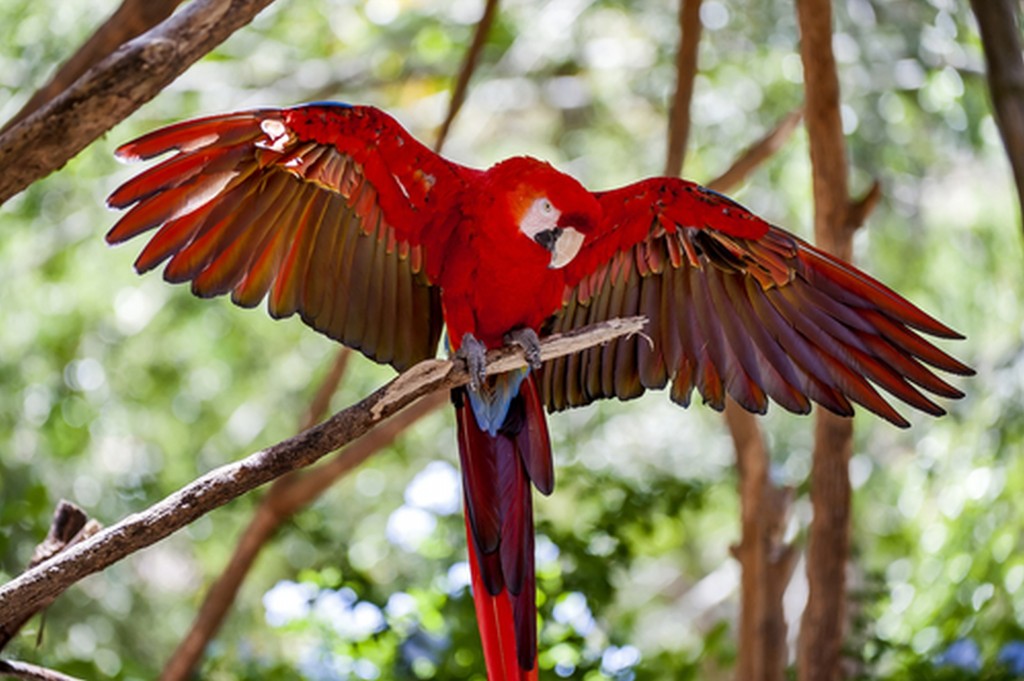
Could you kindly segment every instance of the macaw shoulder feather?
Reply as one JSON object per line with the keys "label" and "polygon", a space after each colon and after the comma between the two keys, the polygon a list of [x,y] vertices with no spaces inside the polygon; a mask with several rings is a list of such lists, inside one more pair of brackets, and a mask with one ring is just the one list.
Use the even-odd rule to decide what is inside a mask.
{"label": "macaw shoulder feather", "polygon": [[443,324],[438,292],[424,272],[429,227],[444,219],[471,170],[448,161],[420,143],[389,115],[373,107],[320,103],[285,109],[260,109],[201,118],[160,129],[122,146],[116,154],[123,159],[148,159],[170,152],[175,154],[120,186],[107,201],[112,207],[129,209],[106,237],[115,244],[157,228],[135,264],[140,273],[168,261],[163,275],[171,282],[191,281],[193,292],[203,297],[229,293],[236,304],[252,308],[266,296],[270,313],[277,318],[298,313],[307,324],[374,359],[402,369],[435,353]]}

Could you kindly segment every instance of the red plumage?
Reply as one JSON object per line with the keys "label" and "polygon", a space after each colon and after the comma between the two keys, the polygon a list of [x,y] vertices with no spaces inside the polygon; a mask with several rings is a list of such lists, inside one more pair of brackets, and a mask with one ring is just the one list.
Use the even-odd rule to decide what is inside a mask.
{"label": "red plumage", "polygon": [[854,401],[899,426],[909,425],[875,386],[929,414],[945,413],[926,393],[954,399],[963,394],[934,373],[933,368],[968,376],[971,370],[921,336],[961,337],[871,277],[757,217],[727,197],[677,178],[654,178],[595,194],[542,161],[518,156],[483,171],[455,164],[424,147],[387,114],[372,107],[318,104],[285,109],[263,109],[202,118],[155,131],[119,148],[118,157],[135,160],[176,153],[115,190],[107,203],[128,211],[107,235],[112,244],[157,229],[135,263],[140,273],[164,263],[168,281],[189,282],[200,297],[230,293],[234,302],[251,308],[265,297],[275,318],[297,313],[314,329],[400,370],[435,354],[444,325],[452,347],[473,359],[513,334],[562,332],[614,317],[642,314],[650,320],[645,339],[629,338],[551,361],[528,375],[490,377],[474,388],[453,390],[474,595],[490,680],[537,678],[537,629],[531,484],[549,494],[555,481],[544,412],[610,397],[625,399],[671,384],[670,398],[686,406],[695,388],[711,407],[722,409],[727,394],[751,411],[765,412],[770,398],[793,412],[807,413],[813,401],[840,415],[852,415]]}

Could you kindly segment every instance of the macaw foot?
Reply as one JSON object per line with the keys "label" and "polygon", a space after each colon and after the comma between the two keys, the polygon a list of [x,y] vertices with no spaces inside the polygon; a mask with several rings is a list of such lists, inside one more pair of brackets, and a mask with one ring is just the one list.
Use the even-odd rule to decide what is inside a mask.
{"label": "macaw foot", "polygon": [[540,369],[543,363],[540,354],[540,340],[537,334],[532,328],[527,327],[524,327],[513,330],[506,334],[504,339],[507,344],[518,346],[523,350],[527,361],[530,367],[535,370]]}
{"label": "macaw foot", "polygon": [[485,345],[468,332],[462,337],[460,345],[454,356],[465,361],[470,378],[469,387],[473,392],[479,393],[485,381],[486,375],[486,355],[487,349]]}

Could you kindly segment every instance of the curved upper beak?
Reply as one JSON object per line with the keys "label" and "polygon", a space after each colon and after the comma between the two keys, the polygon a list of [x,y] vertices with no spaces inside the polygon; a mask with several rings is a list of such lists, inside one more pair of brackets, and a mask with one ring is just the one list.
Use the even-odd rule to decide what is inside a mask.
{"label": "curved upper beak", "polygon": [[560,226],[550,229],[541,231],[534,235],[534,241],[551,253],[551,259],[548,266],[551,269],[558,269],[566,265],[573,260],[580,250],[584,240],[584,235],[572,226]]}

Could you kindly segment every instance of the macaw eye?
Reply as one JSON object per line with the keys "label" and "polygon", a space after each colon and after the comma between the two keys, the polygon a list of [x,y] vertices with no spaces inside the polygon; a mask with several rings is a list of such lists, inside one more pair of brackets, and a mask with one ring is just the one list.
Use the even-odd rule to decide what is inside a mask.
{"label": "macaw eye", "polygon": [[549,214],[553,212],[554,208],[550,201],[546,199],[544,199],[541,206],[544,213]]}

